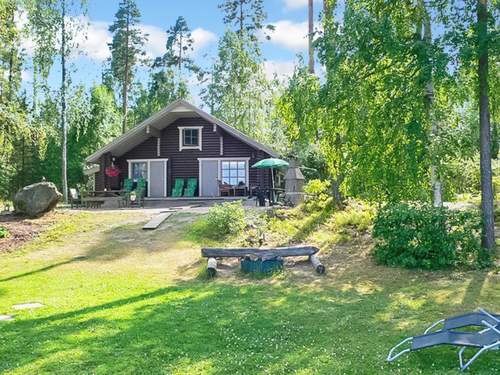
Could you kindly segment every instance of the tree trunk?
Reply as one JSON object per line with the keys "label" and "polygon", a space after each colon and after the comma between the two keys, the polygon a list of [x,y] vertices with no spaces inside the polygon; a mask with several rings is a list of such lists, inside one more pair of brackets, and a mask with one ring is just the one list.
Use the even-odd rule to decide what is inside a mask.
{"label": "tree trunk", "polygon": [[343,180],[343,176],[337,176],[337,178],[331,180],[331,185],[332,193],[334,200],[335,206],[339,208],[343,208],[344,206],[344,197],[340,190],[340,186],[341,186]]}
{"label": "tree trunk", "polygon": [[240,0],[240,9],[239,26],[239,32],[240,38],[243,34],[243,24],[244,20],[243,13],[243,0]]}
{"label": "tree trunk", "polygon": [[124,74],[122,88],[122,112],[123,116],[122,123],[122,133],[126,132],[127,125],[128,107],[128,101],[129,67],[129,37],[130,15],[130,11],[128,8],[127,11],[126,30],[125,51]]}
{"label": "tree trunk", "polygon": [[67,135],[66,112],[66,40],[65,17],[66,11],[65,7],[66,7],[65,0],[62,0],[61,29],[61,93],[61,118],[62,140],[62,185],[64,202],[68,202],[67,165]]}
{"label": "tree trunk", "polygon": [[[9,102],[12,98],[12,97],[14,90],[13,84],[15,56],[16,50],[15,39],[14,34],[10,40],[11,45],[10,48],[9,58],[8,81],[8,94],[7,98]],[[15,6],[12,7],[11,16],[11,20],[10,18],[11,25],[14,25],[15,19],[15,10],[16,10]]]}
{"label": "tree trunk", "polygon": [[182,65],[182,42],[183,36],[181,31],[179,41],[179,56],[178,67],[179,81],[180,81]]}
{"label": "tree trunk", "polygon": [[491,142],[489,110],[488,83],[488,38],[487,21],[488,15],[487,4],[487,0],[477,0],[477,23],[478,37],[477,41],[478,53],[479,112],[480,134],[480,161],[481,183],[481,202],[483,221],[483,247],[494,252],[495,246],[493,197],[492,180],[491,155],[491,150],[490,146]]}
{"label": "tree trunk", "polygon": [[308,0],[308,52],[309,56],[308,67],[309,73],[314,74],[314,50],[313,45],[314,25],[313,2],[313,0]]}
{"label": "tree trunk", "polygon": [[426,73],[426,84],[424,98],[427,117],[431,120],[430,139],[431,160],[430,175],[430,181],[432,193],[432,199],[434,207],[442,207],[442,184],[439,177],[438,168],[436,164],[436,147],[435,143],[439,130],[439,126],[435,114],[434,108],[435,102],[434,97],[435,95],[433,77],[432,60],[430,56],[430,52],[432,49],[432,32],[430,15],[423,0],[419,0],[419,4],[423,20],[423,34],[421,37],[425,44],[426,54],[426,66],[424,70]]}

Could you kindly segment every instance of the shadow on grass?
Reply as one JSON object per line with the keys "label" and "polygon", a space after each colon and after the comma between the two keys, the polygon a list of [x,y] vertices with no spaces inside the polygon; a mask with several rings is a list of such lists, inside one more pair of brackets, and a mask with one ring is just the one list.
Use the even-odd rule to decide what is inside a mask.
{"label": "shadow on grass", "polygon": [[[253,373],[402,373],[416,372],[425,374],[440,373],[455,373],[456,361],[455,350],[444,348],[413,354],[401,359],[399,365],[387,365],[384,360],[389,348],[404,335],[396,324],[401,320],[418,318],[420,322],[427,320],[425,307],[418,311],[409,311],[402,306],[396,314],[400,319],[385,320],[378,317],[395,309],[392,294],[412,286],[412,280],[366,294],[353,290],[341,290],[331,287],[313,289],[308,287],[245,284],[236,286],[217,281],[210,283],[192,281],[75,310],[37,318],[20,319],[0,326],[0,371],[86,373],[183,373],[222,374]],[[476,374],[487,374],[500,365],[498,356],[486,355],[473,365]],[[454,307],[445,303],[440,308],[447,310]],[[424,328],[412,325],[413,331]]]}
{"label": "shadow on grass", "polygon": [[330,203],[321,211],[317,214],[310,214],[304,222],[297,232],[288,242],[282,245],[297,243],[304,240],[312,233],[321,225],[325,223],[331,216],[334,210],[333,203]]}
{"label": "shadow on grass", "polygon": [[175,214],[180,217],[175,216],[161,225],[158,229],[152,230],[142,230],[143,223],[135,224],[128,224],[112,228],[103,232],[101,240],[86,251],[85,256],[86,260],[97,262],[110,262],[124,258],[135,252],[146,252],[167,251],[179,241],[184,240],[189,229],[190,225],[186,225],[186,221],[192,221],[190,215]]}
{"label": "shadow on grass", "polygon": [[[468,285],[465,292],[463,299],[463,304],[468,305],[477,305],[480,299],[482,291],[486,281],[487,276],[487,272],[479,272],[477,271],[473,273],[473,276]],[[477,306],[480,307],[482,306]]]}
{"label": "shadow on grass", "polygon": [[76,262],[85,260],[86,259],[83,255],[82,257],[77,257],[64,261],[56,263],[37,269],[16,275],[12,276],[2,279],[0,279],[0,282],[5,282],[18,279],[25,277],[31,276],[39,273],[46,272],[58,267]]}

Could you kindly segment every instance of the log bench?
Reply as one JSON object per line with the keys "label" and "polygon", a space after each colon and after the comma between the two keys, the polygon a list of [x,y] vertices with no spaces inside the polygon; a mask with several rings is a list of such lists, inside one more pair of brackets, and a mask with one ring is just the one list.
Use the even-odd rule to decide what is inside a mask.
{"label": "log bench", "polygon": [[285,257],[308,256],[311,263],[317,273],[322,275],[325,271],[325,267],[321,263],[316,254],[319,250],[317,247],[311,246],[296,246],[292,247],[262,248],[202,248],[201,251],[202,257],[208,258],[207,269],[209,276],[215,276],[217,268],[217,263],[216,258],[225,258],[234,257],[238,258],[253,257],[257,257],[263,260],[270,259],[277,257]]}

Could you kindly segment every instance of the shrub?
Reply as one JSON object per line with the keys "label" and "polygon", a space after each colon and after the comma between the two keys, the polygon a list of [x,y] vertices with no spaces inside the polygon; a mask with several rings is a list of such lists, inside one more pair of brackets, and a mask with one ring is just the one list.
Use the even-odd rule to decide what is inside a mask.
{"label": "shrub", "polygon": [[245,213],[241,201],[236,201],[234,202],[227,202],[220,204],[216,204],[210,208],[207,216],[206,223],[207,236],[216,239],[221,239],[229,235],[233,235],[241,232],[245,225]]}
{"label": "shrub", "polygon": [[481,236],[481,219],[478,213],[474,211],[454,211],[444,208],[438,208],[425,204],[412,204],[401,203],[388,205],[379,211],[374,221],[373,236],[376,241],[374,256],[381,263],[393,266],[401,266],[409,268],[438,269],[451,267],[468,266],[479,267],[487,265],[489,261],[487,252],[481,248],[480,242]]}
{"label": "shrub", "polygon": [[333,200],[329,193],[330,189],[330,182],[325,180],[313,179],[308,182],[304,187],[304,192],[306,193],[307,199],[304,206],[307,211],[312,211],[325,208]]}
{"label": "shrub", "polygon": [[374,213],[375,211],[373,207],[358,201],[350,200],[344,210],[336,212],[334,215],[334,223],[337,228],[343,228],[350,227],[354,228],[359,231],[365,231],[369,229],[373,222]]}
{"label": "shrub", "polygon": [[5,238],[9,236],[10,234],[8,230],[4,227],[1,227],[0,225],[0,239],[3,238]]}

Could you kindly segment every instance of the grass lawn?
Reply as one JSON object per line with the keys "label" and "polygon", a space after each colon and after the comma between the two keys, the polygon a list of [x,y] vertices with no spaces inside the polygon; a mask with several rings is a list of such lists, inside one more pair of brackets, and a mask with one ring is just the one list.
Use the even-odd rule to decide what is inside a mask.
{"label": "grass lawn", "polygon": [[[141,213],[104,213],[64,214],[55,226],[19,251],[0,255],[0,314],[15,314],[15,320],[0,323],[0,373],[13,374],[57,373],[70,374],[356,374],[457,374],[458,362],[455,348],[436,348],[406,355],[394,364],[386,364],[385,358],[390,347],[406,336],[421,333],[429,324],[442,317],[483,307],[500,311],[500,275],[498,270],[465,272],[426,272],[387,268],[374,264],[369,254],[369,240],[362,236],[344,244],[327,247],[322,258],[328,269],[326,276],[315,276],[308,264],[290,265],[283,274],[263,279],[248,278],[235,271],[223,273],[219,278],[210,281],[200,275],[205,263],[199,258],[201,242],[190,230],[195,214],[177,214],[158,230],[147,232],[140,229],[147,217]],[[491,352],[482,356],[470,369],[471,374],[500,374],[500,352]],[[303,222],[302,237],[324,245],[326,234],[320,220]],[[13,310],[11,305],[38,301],[46,307],[30,310]]]}

